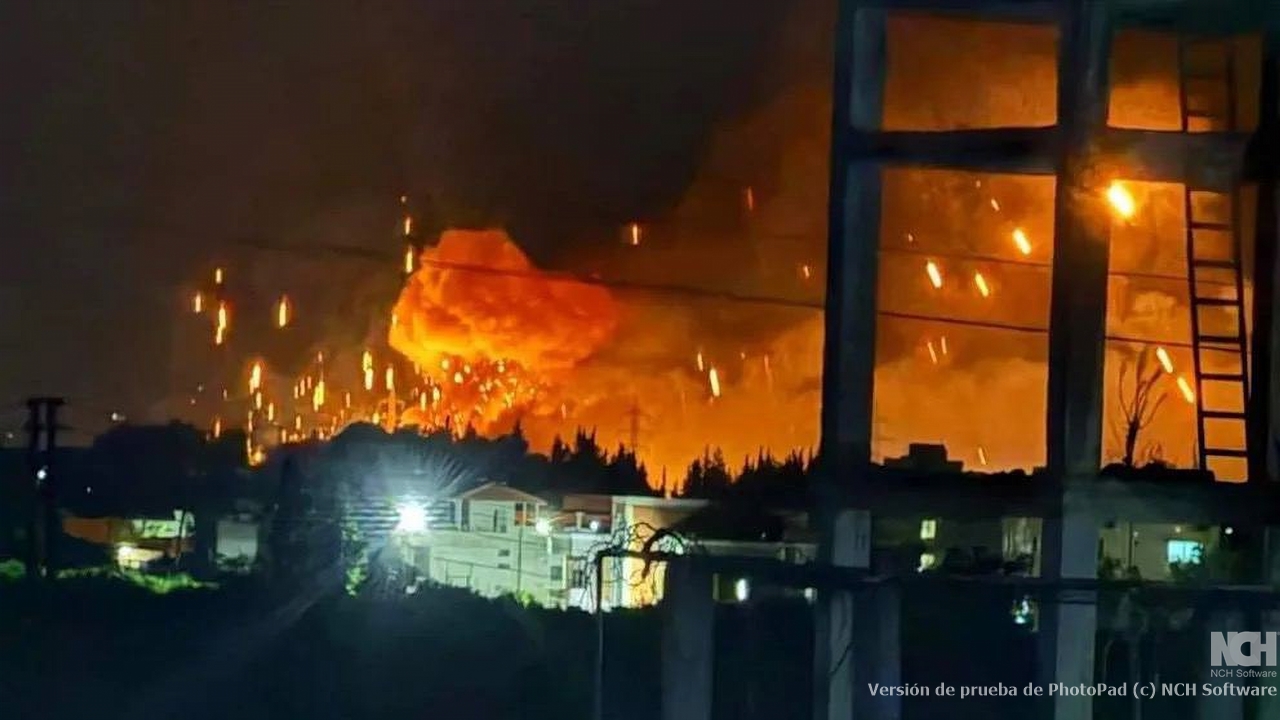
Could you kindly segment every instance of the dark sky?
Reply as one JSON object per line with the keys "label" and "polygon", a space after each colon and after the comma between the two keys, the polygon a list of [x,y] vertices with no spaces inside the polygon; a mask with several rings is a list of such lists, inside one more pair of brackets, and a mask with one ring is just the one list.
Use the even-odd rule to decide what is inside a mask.
{"label": "dark sky", "polygon": [[141,408],[155,399],[169,349],[168,327],[183,286],[218,259],[234,254],[236,237],[300,243],[315,240],[394,248],[394,198],[406,190],[417,202],[430,197],[439,224],[502,224],[512,229],[538,259],[553,263],[573,242],[633,217],[658,214],[680,197],[716,124],[747,112],[808,65],[825,62],[828,27],[811,21],[822,2],[643,0],[440,0],[433,2],[100,2],[7,3],[0,11],[0,71],[8,101],[0,120],[0,325],[3,329],[0,402],[13,405],[32,392],[59,393],[93,412]]}

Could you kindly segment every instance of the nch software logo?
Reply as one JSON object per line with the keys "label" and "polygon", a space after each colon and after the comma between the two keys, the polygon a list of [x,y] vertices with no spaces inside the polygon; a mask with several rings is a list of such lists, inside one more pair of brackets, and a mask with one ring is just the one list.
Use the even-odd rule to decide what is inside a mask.
{"label": "nch software logo", "polygon": [[1257,667],[1261,665],[1272,667],[1277,666],[1277,647],[1276,632],[1211,632],[1211,667]]}

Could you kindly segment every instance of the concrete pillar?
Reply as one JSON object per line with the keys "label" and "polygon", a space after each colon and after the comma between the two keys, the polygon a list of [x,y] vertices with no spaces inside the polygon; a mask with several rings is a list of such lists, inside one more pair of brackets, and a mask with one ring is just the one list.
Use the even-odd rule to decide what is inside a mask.
{"label": "concrete pillar", "polygon": [[854,0],[842,0],[837,30],[829,210],[828,268],[821,431],[822,456],[834,479],[843,483],[870,460],[873,423],[873,398],[881,196],[880,164],[854,158],[851,132],[881,129],[885,70],[885,10],[863,7]]}
{"label": "concrete pillar", "polygon": [[662,720],[711,720],[712,706],[714,654],[714,606],[712,577],[705,567],[699,567],[691,557],[669,561],[665,574],[663,599],[661,603],[662,622]]}
{"label": "concrete pillar", "polygon": [[[1249,684],[1247,679],[1232,677],[1213,677],[1211,672],[1210,657],[1210,632],[1238,632],[1246,630],[1243,612],[1235,608],[1224,607],[1210,612],[1203,632],[1202,655],[1204,662],[1198,684],[1222,687],[1229,685],[1244,686]],[[1213,695],[1202,692],[1196,698],[1196,720],[1244,720],[1244,697],[1237,695]],[[1265,668],[1253,668],[1259,670]]]}
{"label": "concrete pillar", "polygon": [[[1280,588],[1280,528],[1269,527],[1264,530],[1264,560],[1262,570],[1262,582],[1275,590]],[[1257,720],[1280,720],[1280,668],[1259,667],[1259,670],[1277,670],[1278,676],[1259,678],[1257,682],[1258,686],[1275,688],[1276,695],[1272,697],[1263,696],[1258,699],[1255,716]],[[1280,632],[1280,607],[1270,607],[1264,604],[1260,613],[1260,631],[1264,633],[1269,632]]]}
{"label": "concrete pillar", "polygon": [[1274,380],[1280,372],[1280,314],[1276,313],[1277,291],[1280,286],[1280,254],[1276,251],[1280,240],[1280,184],[1276,177],[1280,159],[1280,6],[1272,4],[1264,37],[1260,95],[1260,124],[1251,150],[1258,155],[1250,162],[1260,173],[1257,204],[1256,235],[1254,242],[1254,284],[1249,407],[1250,480],[1255,482],[1280,480],[1280,384]]}
{"label": "concrete pillar", "polygon": [[[893,586],[871,586],[854,590],[822,590],[816,608],[814,720],[899,720],[901,716],[901,698],[873,696],[866,690],[869,683],[891,686],[901,685],[900,632],[900,592]],[[870,568],[872,518],[868,511],[847,509],[832,514],[826,522],[823,546],[827,562],[841,568]]]}
{"label": "concrete pillar", "polygon": [[[1095,144],[1107,125],[1111,36],[1110,4],[1088,0],[1064,0],[1060,34],[1058,124],[1062,140],[1055,196],[1055,239],[1050,320],[1047,436],[1048,466],[1051,480],[1061,491],[1061,504],[1055,517],[1044,518],[1042,546],[1042,575],[1051,579],[1097,579],[1097,521],[1072,500],[1075,490],[1097,480],[1101,454],[1106,306],[1111,214],[1105,203],[1103,179],[1094,175]],[[1097,610],[1095,593],[1087,592],[1045,597],[1041,610],[1039,673],[1041,683],[1087,684],[1093,682]],[[1091,720],[1092,698],[1058,696],[1046,699],[1053,720]]]}
{"label": "concrete pillar", "polygon": [[[1096,593],[1091,590],[1045,594],[1041,601],[1038,658],[1038,683],[1045,688],[1050,684],[1079,685],[1093,683],[1097,621]],[[1065,497],[1060,517],[1044,519],[1041,545],[1043,576],[1049,579],[1097,579],[1097,521],[1090,515],[1075,508],[1069,497]],[[1059,720],[1091,720],[1093,698],[1077,696],[1055,696],[1044,700],[1047,707],[1043,717]]]}
{"label": "concrete pillar", "polygon": [[1090,481],[1097,475],[1101,455],[1106,307],[1111,215],[1105,199],[1105,178],[1096,176],[1093,167],[1097,140],[1106,127],[1109,95],[1108,64],[1111,41],[1109,10],[1112,4],[1087,0],[1066,0],[1060,40],[1058,122],[1062,140],[1055,191],[1055,231],[1050,318],[1047,420],[1048,469],[1054,479],[1078,478]]}

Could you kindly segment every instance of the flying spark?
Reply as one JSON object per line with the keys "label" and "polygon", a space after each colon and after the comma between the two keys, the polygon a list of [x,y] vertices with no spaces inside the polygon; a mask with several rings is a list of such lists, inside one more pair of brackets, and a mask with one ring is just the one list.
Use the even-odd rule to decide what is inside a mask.
{"label": "flying spark", "polygon": [[640,244],[641,234],[640,224],[632,222],[629,227],[630,237],[630,244],[633,246],[637,246]]}
{"label": "flying spark", "polygon": [[941,288],[943,283],[942,277],[938,267],[935,262],[929,260],[926,264],[926,272],[930,281],[934,288]]}
{"label": "flying spark", "polygon": [[932,341],[928,341],[926,344],[927,350],[933,364],[938,364],[939,358]]}
{"label": "flying spark", "polygon": [[1024,230],[1020,228],[1015,228],[1012,233],[1013,240],[1018,250],[1024,255],[1030,255],[1032,248],[1028,237]]}
{"label": "flying spark", "polygon": [[721,388],[717,370],[713,367],[708,371],[708,376],[711,393],[714,398],[719,398],[721,395]]}
{"label": "flying spark", "polygon": [[1172,374],[1174,371],[1174,367],[1171,359],[1167,351],[1162,347],[1157,347],[1155,352],[1156,356],[1166,373]]}
{"label": "flying spark", "polygon": [[202,313],[204,308],[203,294],[200,292],[196,292],[193,297],[193,302],[192,304],[193,312],[198,313]]}
{"label": "flying spark", "polygon": [[286,327],[290,323],[291,306],[287,296],[282,295],[277,303],[276,320],[277,327],[282,328]]}
{"label": "flying spark", "polygon": [[979,272],[975,272],[974,277],[974,282],[980,294],[985,298],[990,296],[991,292],[988,284],[983,275]]}
{"label": "flying spark", "polygon": [[1179,376],[1176,382],[1177,386],[1185,400],[1189,403],[1195,404],[1195,394],[1189,383],[1184,376]]}

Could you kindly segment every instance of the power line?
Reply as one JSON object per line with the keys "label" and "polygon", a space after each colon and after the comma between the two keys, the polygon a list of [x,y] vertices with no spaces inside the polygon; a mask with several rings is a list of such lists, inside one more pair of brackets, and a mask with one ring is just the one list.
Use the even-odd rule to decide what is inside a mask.
{"label": "power line", "polygon": [[[545,273],[537,270],[519,270],[431,259],[425,259],[422,263],[436,268],[464,272],[556,282],[574,282],[618,290],[659,294],[682,295],[696,298],[779,306],[798,309],[825,310],[824,302],[765,295],[748,294],[682,285],[619,280],[568,272]],[[879,309],[876,314],[886,317],[967,327],[1033,334],[1048,334],[1048,328],[1004,322],[944,317]],[[309,254],[316,250],[384,264],[395,260],[390,254],[347,246],[322,245],[313,247],[285,246],[245,239],[241,243],[264,251]],[[972,255],[930,253],[903,248],[881,248],[891,252],[898,252],[977,262],[995,262],[1003,264],[1049,269],[1051,264]],[[1170,347],[1193,348],[1191,343],[1177,340],[1106,335],[1105,340],[1146,345],[1165,345]],[[1150,273],[1110,272],[1110,276],[1155,279],[1183,282],[1186,278]]]}

